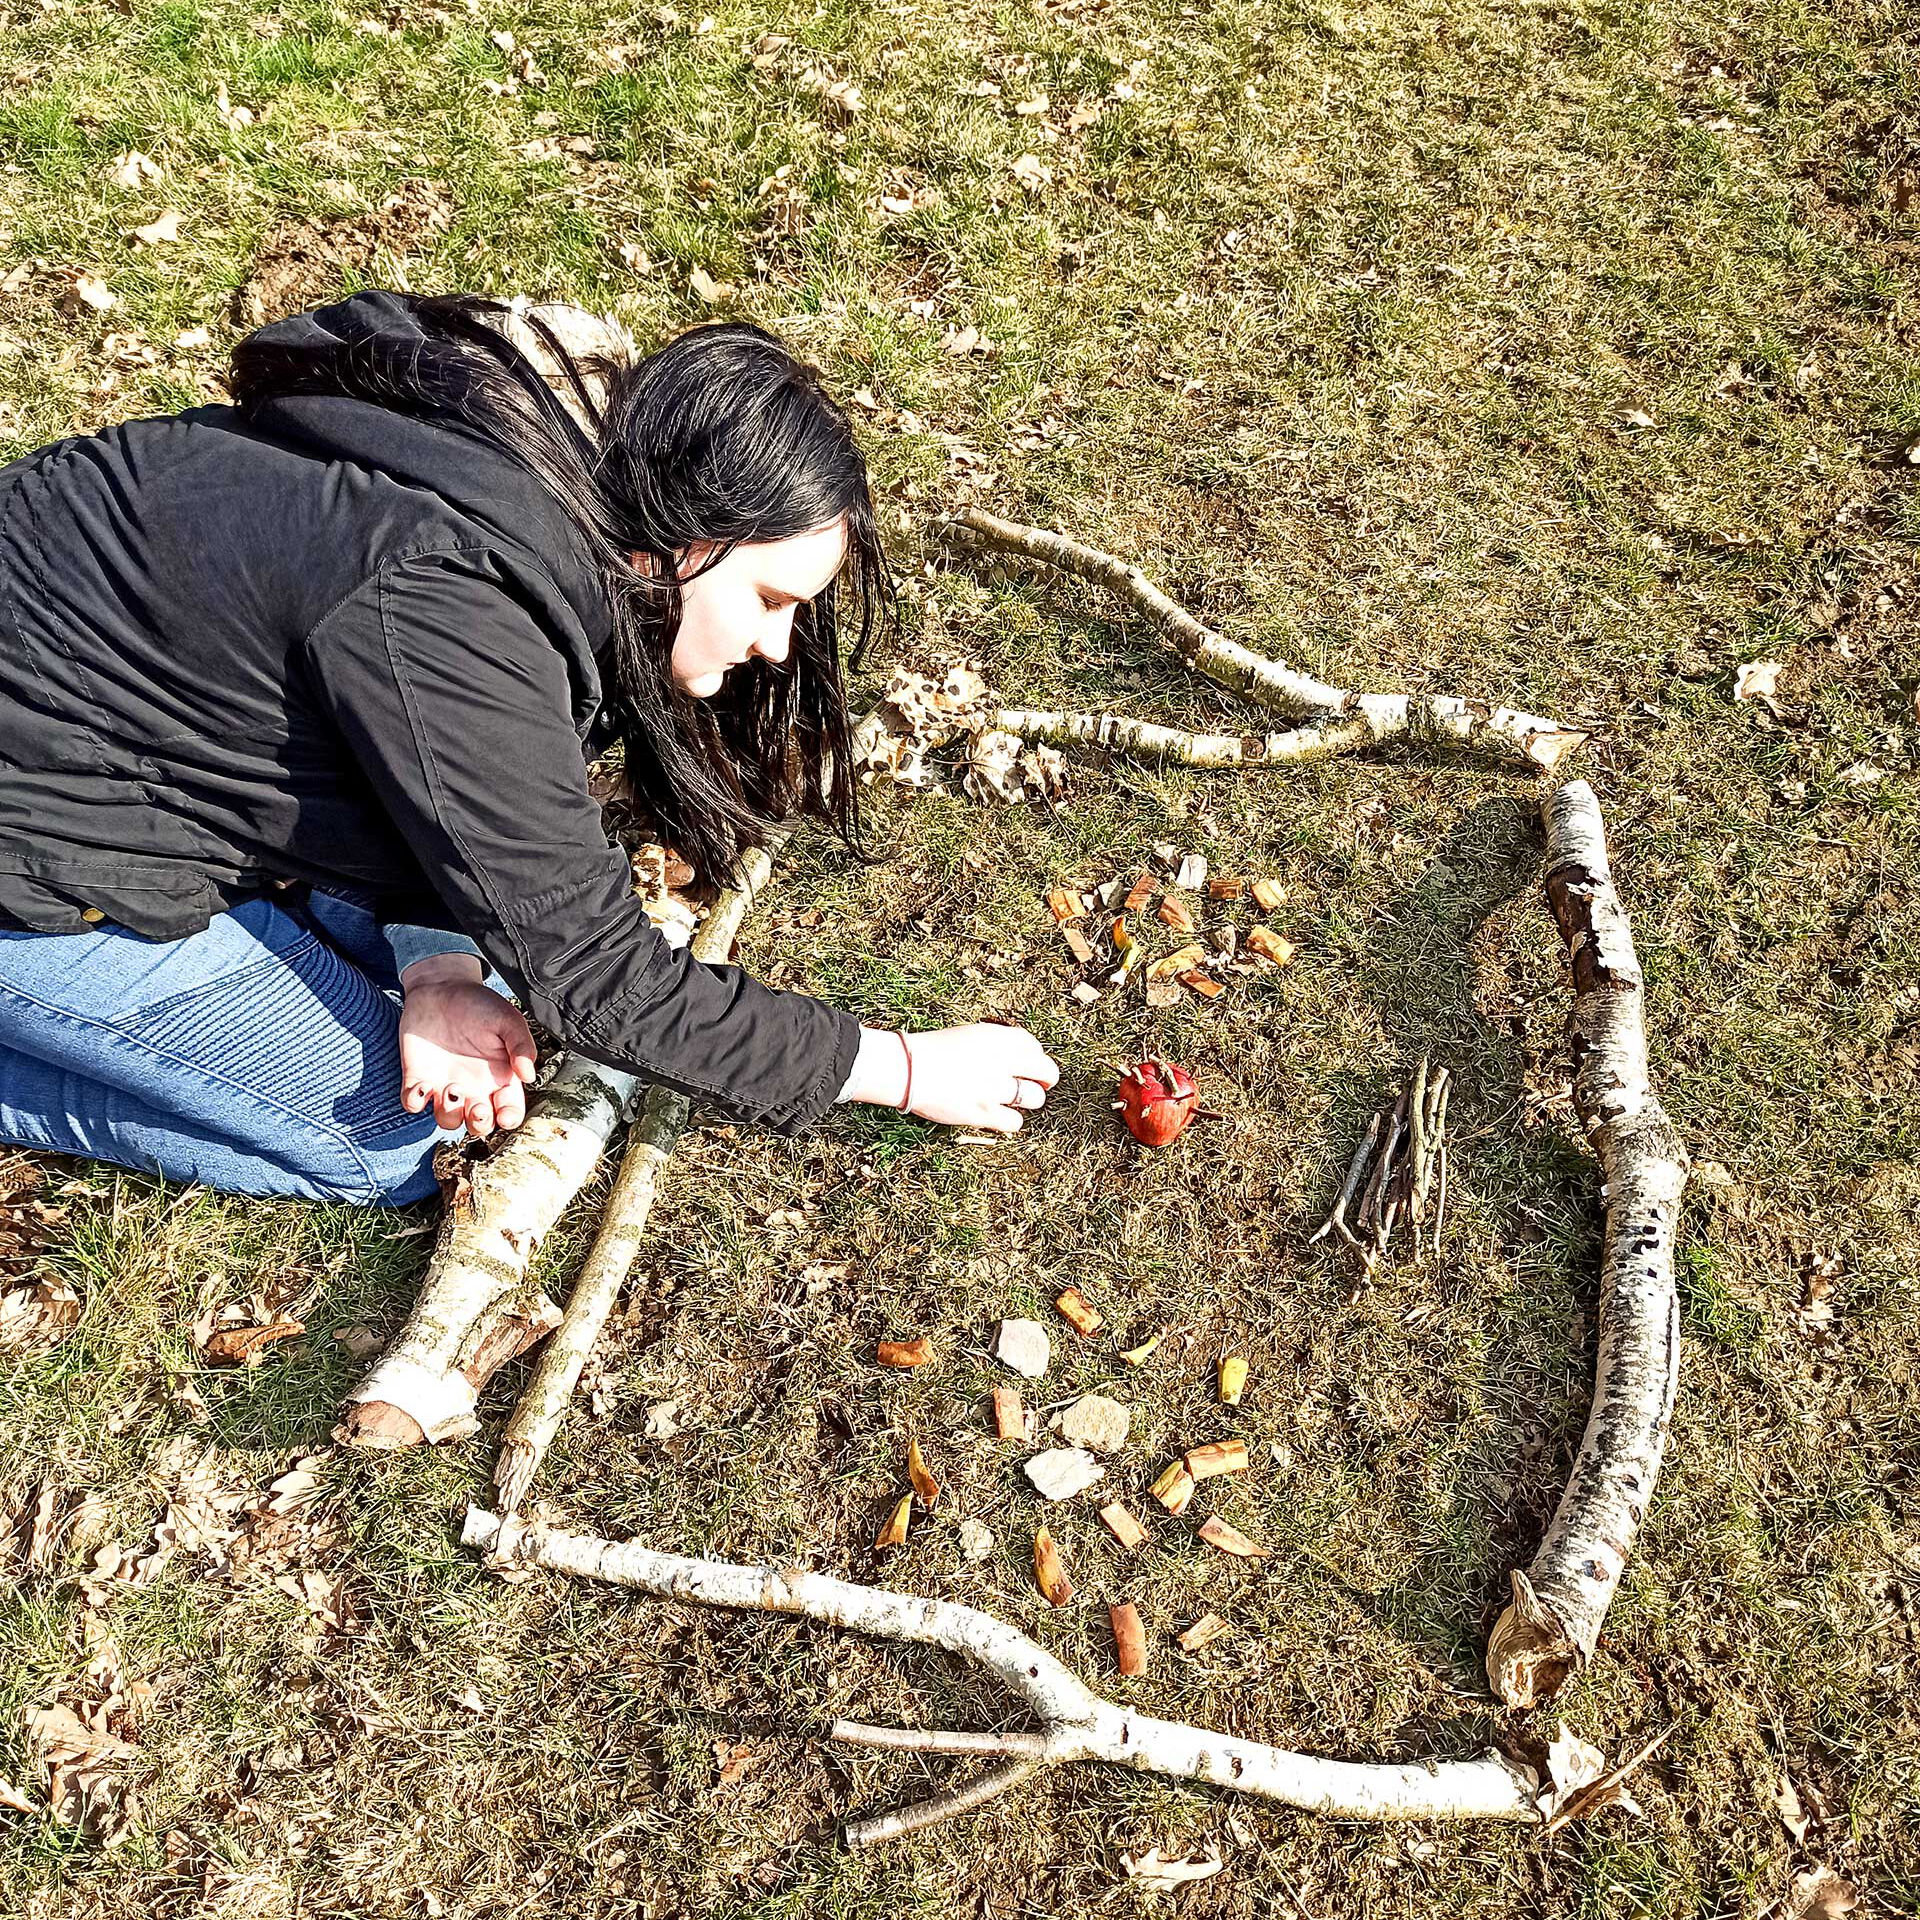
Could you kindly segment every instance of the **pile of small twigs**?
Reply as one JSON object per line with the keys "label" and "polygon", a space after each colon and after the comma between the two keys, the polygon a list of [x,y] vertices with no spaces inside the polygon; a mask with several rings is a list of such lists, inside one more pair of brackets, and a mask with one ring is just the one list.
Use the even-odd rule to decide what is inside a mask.
{"label": "pile of small twigs", "polygon": [[[1437,1249],[1445,1221],[1448,1173],[1446,1123],[1452,1081],[1446,1067],[1434,1068],[1423,1054],[1411,1085],[1372,1117],[1350,1163],[1338,1200],[1326,1222],[1311,1237],[1310,1245],[1336,1232],[1360,1255],[1369,1276],[1387,1251],[1397,1226],[1407,1226],[1415,1261],[1422,1259],[1428,1244]],[[1433,1217],[1430,1233],[1425,1231],[1430,1205]]]}

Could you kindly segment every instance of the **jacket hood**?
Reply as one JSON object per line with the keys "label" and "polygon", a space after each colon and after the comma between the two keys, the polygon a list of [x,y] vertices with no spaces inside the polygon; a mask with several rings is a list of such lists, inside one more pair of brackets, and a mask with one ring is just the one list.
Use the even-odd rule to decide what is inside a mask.
{"label": "jacket hood", "polygon": [[[338,396],[294,395],[269,400],[250,415],[258,430],[324,454],[380,470],[404,485],[427,488],[486,529],[505,549],[527,553],[539,562],[558,584],[598,653],[611,636],[612,617],[592,549],[552,491],[534,474],[490,440],[450,416],[405,414],[372,402]],[[391,337],[418,340],[427,336],[402,296],[387,291],[370,291],[270,323],[248,337],[293,348]],[[508,329],[517,346],[525,343]]]}

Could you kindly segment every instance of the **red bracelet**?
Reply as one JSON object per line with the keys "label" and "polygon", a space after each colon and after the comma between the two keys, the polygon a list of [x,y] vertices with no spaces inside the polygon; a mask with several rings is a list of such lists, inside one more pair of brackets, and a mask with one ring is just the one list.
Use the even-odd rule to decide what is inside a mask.
{"label": "red bracelet", "polygon": [[913,1068],[913,1058],[903,1030],[896,1030],[896,1037],[900,1039],[906,1060],[906,1082],[902,1098],[898,1105],[898,1111],[906,1112],[910,1110],[911,1091]]}

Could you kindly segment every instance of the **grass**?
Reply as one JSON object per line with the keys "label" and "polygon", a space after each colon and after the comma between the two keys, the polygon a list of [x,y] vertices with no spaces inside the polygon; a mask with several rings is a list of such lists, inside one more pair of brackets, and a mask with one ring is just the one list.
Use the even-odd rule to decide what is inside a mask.
{"label": "grass", "polygon": [[[1191,1913],[1759,1915],[1816,1859],[1856,1879],[1882,1913],[1919,1906],[1915,1280],[1920,1267],[1920,808],[1916,802],[1916,40],[1893,4],[1275,4],[852,8],[662,19],[606,6],[176,4],[131,10],[15,5],[0,18],[0,270],[40,262],[0,303],[0,457],[112,418],[212,399],[243,284],[306,302],[365,283],[553,294],[612,304],[646,338],[700,317],[686,277],[700,266],[880,411],[861,417],[919,662],[971,654],[1021,699],[1234,726],[1233,711],[1082,590],[941,565],[920,530],[945,502],[973,496],[1125,552],[1210,621],[1346,684],[1450,686],[1605,727],[1579,767],[1600,790],[1647,972],[1660,1086],[1697,1160],[1680,1270],[1687,1352],[1668,1468],[1597,1660],[1564,1717],[1615,1752],[1674,1727],[1636,1787],[1647,1817],[1537,1834],[1369,1831],[1100,1772],[1057,1776],[969,1822],[873,1857],[836,1851],[832,1819],[909,1792],[935,1769],[820,1747],[805,1732],[832,1713],[979,1724],[1000,1707],[943,1660],[479,1570],[453,1544],[459,1510],[485,1490],[505,1381],[477,1441],[436,1453],[325,1461],[357,1631],[324,1636],[284,1589],[176,1561],[150,1586],[84,1594],[92,1546],[149,1539],[183,1437],[228,1485],[256,1488],[323,1440],[353,1366],[333,1331],[396,1324],[424,1252],[420,1221],[178,1193],[93,1168],[44,1260],[86,1297],[75,1336],[0,1380],[0,1475],[11,1505],[45,1478],[100,1503],[54,1567],[0,1600],[0,1776],[38,1785],[20,1711],[74,1691],[103,1636],[154,1693],[138,1720],[140,1819],[111,1852],[46,1822],[0,1815],[0,1908],[29,1914],[913,1916],[1151,1906],[1118,1886],[1122,1850],[1215,1843],[1229,1868],[1180,1897]],[[730,1555],[787,1554],[861,1578],[912,1432],[953,1491],[882,1580],[989,1606],[1146,1707],[1349,1757],[1462,1753],[1528,1731],[1491,1709],[1477,1659],[1508,1566],[1532,1552],[1576,1444],[1593,1363],[1598,1200],[1566,1107],[1565,962],[1539,898],[1534,796],[1514,779],[1388,754],[1264,779],[1083,765],[1061,814],[876,795],[886,863],[861,871],[808,841],[745,946],[750,963],[884,1021],[1025,1020],[1067,1068],[1041,1123],[988,1147],[863,1109],[789,1142],[707,1120],[676,1159],[646,1271],[542,1484],[550,1509],[586,1526]],[[1129,1567],[1084,1510],[1049,1517],[1088,1605],[1047,1610],[1023,1572],[1035,1504],[982,1420],[990,1327],[1072,1281],[1124,1323],[1183,1329],[1138,1375],[1060,1329],[1047,1399],[1107,1387],[1135,1406],[1135,1439],[1113,1479],[1133,1494],[1176,1444],[1238,1430],[1262,1465],[1217,1506],[1279,1551],[1257,1575],[1205,1560],[1178,1526]],[[1106,879],[1163,839],[1287,881],[1295,965],[1207,1009],[1071,1008],[1043,888]],[[1424,1047],[1459,1074],[1457,1220],[1445,1256],[1354,1298],[1338,1256],[1306,1246],[1363,1115]],[[1122,1153],[1105,1109],[1106,1065],[1150,1046],[1190,1062],[1225,1118],[1157,1159]],[[239,1375],[202,1369],[187,1330],[206,1305],[288,1280],[310,1331]],[[1121,1684],[1094,1600],[1125,1586],[1161,1635],[1214,1607],[1235,1633]],[[942,1365],[882,1380],[862,1356],[897,1332],[932,1332]],[[1738,663],[1783,660],[1784,723],[1730,696]],[[1246,1406],[1213,1404],[1211,1362],[1229,1342],[1254,1357]],[[1801,1322],[1812,1260],[1840,1261],[1830,1329]],[[1819,1819],[1797,1847],[1775,1811],[1782,1768]],[[845,119],[803,78],[810,63],[865,95]],[[104,315],[62,301],[75,269],[117,293]],[[181,242],[143,251],[126,234],[171,205]],[[163,169],[132,194],[107,179],[128,147]],[[985,1564],[958,1551],[963,1514],[996,1530]],[[942,335],[972,324],[995,351],[957,361]],[[514,91],[505,32],[545,75]],[[647,1439],[647,1409],[669,1400],[684,1430]],[[1031,194],[1010,169],[1031,151],[1054,177]]]}

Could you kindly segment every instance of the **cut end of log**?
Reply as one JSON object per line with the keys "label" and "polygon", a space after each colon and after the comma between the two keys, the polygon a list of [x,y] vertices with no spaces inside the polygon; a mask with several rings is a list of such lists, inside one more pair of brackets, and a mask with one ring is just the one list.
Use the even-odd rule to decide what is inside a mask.
{"label": "cut end of log", "polygon": [[350,1406],[331,1436],[337,1443],[367,1450],[399,1450],[426,1444],[426,1435],[419,1422],[401,1409],[383,1401],[370,1401]]}
{"label": "cut end of log", "polygon": [[1488,1639],[1486,1670],[1494,1694],[1508,1707],[1527,1711],[1552,1699],[1584,1663],[1584,1657],[1551,1607],[1539,1597],[1525,1573],[1515,1568],[1510,1574],[1513,1598],[1496,1623]]}

